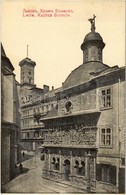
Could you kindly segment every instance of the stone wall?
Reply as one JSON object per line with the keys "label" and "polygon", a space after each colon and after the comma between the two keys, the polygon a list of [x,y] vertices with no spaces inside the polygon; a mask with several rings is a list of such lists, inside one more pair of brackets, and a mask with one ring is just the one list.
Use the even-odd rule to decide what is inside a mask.
{"label": "stone wall", "polygon": [[1,130],[2,128],[2,132],[1,134],[2,138],[1,147],[2,148],[1,153],[1,182],[2,184],[6,183],[11,179],[14,177],[15,171],[15,127],[13,125],[6,123],[2,123]]}
{"label": "stone wall", "polygon": [[[58,115],[62,115],[70,113],[73,113],[71,114],[78,112],[88,110],[95,109],[96,107],[96,89],[83,93],[79,94],[80,95],[75,95],[68,98],[66,98],[59,100],[58,105]],[[67,100],[68,101],[72,102],[71,103],[71,107],[70,112],[67,112],[66,107]]]}
{"label": "stone wall", "polygon": [[[58,180],[60,179],[69,181],[74,185],[81,187],[85,189],[87,188],[87,182],[90,176],[90,184],[92,188],[92,190],[95,190],[96,186],[96,174],[95,170],[96,164],[96,152],[95,150],[91,150],[90,153],[90,159],[89,156],[89,150],[83,149],[79,149],[75,148],[71,149],[65,148],[51,148],[47,149],[46,147],[45,152],[45,160],[43,172],[43,176],[51,179]],[[88,164],[90,164],[90,171],[88,168]],[[57,168],[57,163],[59,163],[59,165]]]}

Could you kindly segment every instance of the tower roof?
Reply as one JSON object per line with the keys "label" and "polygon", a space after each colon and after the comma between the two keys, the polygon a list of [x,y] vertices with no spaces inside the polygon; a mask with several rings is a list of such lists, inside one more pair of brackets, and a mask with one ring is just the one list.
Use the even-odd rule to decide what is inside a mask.
{"label": "tower roof", "polygon": [[83,50],[85,45],[87,45],[89,43],[93,43],[94,42],[100,44],[102,49],[104,48],[105,44],[103,41],[103,40],[100,34],[96,32],[95,31],[96,27],[95,26],[95,20],[96,16],[94,15],[92,16],[94,17],[87,20],[91,23],[91,32],[88,33],[85,37],[83,42],[81,46],[82,51]]}
{"label": "tower roof", "polygon": [[100,44],[102,49],[104,48],[105,44],[103,41],[103,40],[100,34],[96,32],[92,31],[86,35],[82,44],[81,43],[81,48],[83,51],[84,46],[88,44],[93,43],[93,42],[96,43]]}
{"label": "tower roof", "polygon": [[[107,65],[102,63],[102,49],[103,49],[105,45],[101,36],[99,33],[95,32],[95,20],[96,16],[94,15],[93,14],[93,18],[87,19],[90,21],[91,25],[91,32],[88,33],[85,37],[81,46],[81,48],[83,51],[84,55],[84,59],[83,64],[78,67],[71,72],[63,84],[63,88],[67,88],[81,84],[89,81],[91,77],[91,72],[96,73],[107,69],[110,67]],[[91,46],[97,46],[95,47],[89,47]],[[100,49],[101,52],[99,52],[99,47]],[[87,60],[86,58],[87,56]]]}
{"label": "tower roof", "polygon": [[91,41],[103,41],[103,40],[100,34],[96,32],[92,32],[92,31],[86,35],[84,39],[84,42]]}
{"label": "tower roof", "polygon": [[29,58],[26,57],[26,58],[19,62],[19,66],[22,66],[27,63],[27,64],[31,64],[29,65],[35,66],[37,64]]}

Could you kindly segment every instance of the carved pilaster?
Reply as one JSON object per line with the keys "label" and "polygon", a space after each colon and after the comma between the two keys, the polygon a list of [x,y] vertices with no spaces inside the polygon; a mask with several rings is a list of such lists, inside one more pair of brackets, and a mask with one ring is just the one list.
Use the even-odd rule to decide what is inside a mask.
{"label": "carved pilaster", "polygon": [[73,160],[72,153],[72,149],[70,152],[70,162],[71,160],[70,169],[70,174],[73,174]]}
{"label": "carved pilaster", "polygon": [[60,172],[62,172],[62,159],[61,150],[59,150],[59,154],[60,164]]}
{"label": "carved pilaster", "polygon": [[85,174],[86,178],[88,174],[87,168],[88,170],[88,158],[86,154],[85,159]]}
{"label": "carved pilaster", "polygon": [[51,170],[51,161],[50,150],[48,150],[48,162],[49,170]]}
{"label": "carved pilaster", "polygon": [[90,162],[91,154],[89,152],[87,155],[87,188],[88,194],[90,192],[91,188],[91,178],[90,175],[91,177],[90,172],[90,167],[91,169]]}
{"label": "carved pilaster", "polygon": [[96,157],[94,157],[94,178],[96,181]]}

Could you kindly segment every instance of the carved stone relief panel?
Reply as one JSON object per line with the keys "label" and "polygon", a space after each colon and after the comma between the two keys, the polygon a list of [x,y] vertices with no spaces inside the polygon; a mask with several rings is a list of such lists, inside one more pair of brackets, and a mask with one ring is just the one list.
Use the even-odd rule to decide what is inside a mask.
{"label": "carved stone relief panel", "polygon": [[48,131],[45,136],[45,144],[54,145],[94,145],[96,141],[96,128],[89,128],[81,127],[77,129],[57,130],[58,129],[50,130]]}

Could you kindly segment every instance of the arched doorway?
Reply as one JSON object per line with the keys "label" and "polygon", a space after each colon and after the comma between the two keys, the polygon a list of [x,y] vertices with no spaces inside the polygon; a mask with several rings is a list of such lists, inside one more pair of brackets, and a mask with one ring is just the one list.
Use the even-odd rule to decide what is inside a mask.
{"label": "arched doorway", "polygon": [[69,180],[70,168],[70,162],[67,158],[64,162],[64,167],[65,165],[64,170],[65,181],[66,179],[68,181]]}

